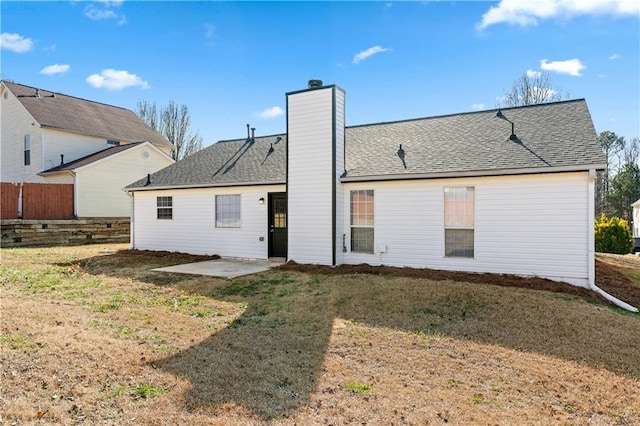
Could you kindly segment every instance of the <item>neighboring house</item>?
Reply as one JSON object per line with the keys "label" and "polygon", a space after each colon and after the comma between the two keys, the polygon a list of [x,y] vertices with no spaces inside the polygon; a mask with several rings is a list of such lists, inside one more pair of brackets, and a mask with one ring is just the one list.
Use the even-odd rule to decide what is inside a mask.
{"label": "neighboring house", "polygon": [[128,184],[173,163],[171,156],[172,145],[168,140],[145,124],[135,113],[126,109],[35,88],[3,80],[0,85],[1,130],[0,135],[1,181],[11,183],[74,184],[74,204],[73,209],[75,217],[106,217],[129,216],[131,201],[122,188]]}
{"label": "neighboring house", "polygon": [[308,89],[287,93],[287,134],[219,142],[127,187],[133,197],[131,245],[135,249],[164,250],[247,258],[282,257],[296,262],[326,265],[367,264],[538,276],[586,287],[594,286],[594,190],[596,171],[604,169],[606,162],[584,99],[376,124],[345,127],[345,92],[338,87],[311,80]]}

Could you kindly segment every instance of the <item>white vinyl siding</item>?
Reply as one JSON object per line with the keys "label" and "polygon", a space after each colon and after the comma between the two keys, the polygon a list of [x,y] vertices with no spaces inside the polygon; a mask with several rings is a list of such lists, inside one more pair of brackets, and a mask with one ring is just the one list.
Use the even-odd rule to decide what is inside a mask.
{"label": "white vinyl siding", "polygon": [[60,165],[61,161],[61,154],[63,156],[65,164],[78,159],[111,147],[104,138],[78,134],[64,131],[45,128],[44,130],[45,144],[44,157],[42,166],[42,170],[46,170]]}
{"label": "white vinyl siding", "polygon": [[241,225],[241,198],[239,194],[233,194],[231,195],[216,195],[216,203],[215,226],[221,228],[239,228]]}
{"label": "white vinyl siding", "polygon": [[336,138],[335,157],[336,168],[334,172],[336,177],[336,197],[335,201],[336,205],[336,245],[335,249],[337,265],[344,263],[343,247],[346,240],[346,236],[343,232],[347,218],[342,215],[344,199],[343,193],[344,189],[340,181],[340,176],[344,173],[345,167],[344,161],[345,153],[345,148],[344,144],[345,138],[345,92],[341,90],[335,89],[335,134]]}
{"label": "white vinyl siding", "polygon": [[288,199],[288,258],[299,263],[310,263],[326,265],[332,265],[334,249],[333,242],[334,193],[333,180],[337,170],[333,170],[333,139],[336,127],[333,118],[333,88],[329,87],[292,94],[288,94],[288,181],[287,185]]}
{"label": "white vinyl siding", "polygon": [[[42,183],[45,181],[37,173],[41,172],[42,140],[42,131],[34,119],[15,96],[3,86],[5,96],[0,97],[0,181],[18,183],[25,182]],[[29,144],[29,154],[30,164],[25,166],[25,142],[28,136]]]}
{"label": "white vinyl siding", "polygon": [[78,217],[127,217],[131,215],[131,203],[130,198],[124,190],[126,186],[173,163],[173,161],[150,144],[145,143],[80,168],[76,172],[76,213]]}
{"label": "white vinyl siding", "polygon": [[[588,172],[412,181],[344,184],[346,190],[371,189],[375,190],[375,254],[345,252],[345,264],[366,263],[460,271],[504,273],[528,276],[539,276],[587,287],[589,276],[589,230],[593,225],[589,220],[589,178]],[[474,223],[475,259],[444,256],[444,191],[445,187],[474,187],[475,199],[475,218]],[[350,214],[347,206],[343,214]],[[349,236],[349,228],[343,230]]]}
{"label": "white vinyl siding", "polygon": [[[226,257],[265,259],[268,257],[268,210],[267,203],[259,204],[259,198],[268,199],[268,192],[285,192],[285,185],[271,185],[254,187],[209,188],[153,191],[138,191],[134,193],[134,214],[131,247],[142,250],[162,250],[210,255],[215,254]],[[218,228],[214,226],[215,204],[216,195],[233,195],[240,194],[242,200],[241,206],[242,228]],[[156,200],[157,196],[171,196],[173,203],[173,221],[156,221]]]}

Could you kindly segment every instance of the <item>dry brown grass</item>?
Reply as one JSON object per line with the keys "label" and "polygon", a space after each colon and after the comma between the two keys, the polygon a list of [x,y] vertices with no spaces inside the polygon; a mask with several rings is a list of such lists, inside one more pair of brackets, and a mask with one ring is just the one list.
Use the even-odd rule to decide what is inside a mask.
{"label": "dry brown grass", "polygon": [[191,258],[126,252],[101,254],[102,246],[1,250],[2,309],[0,407],[5,424],[265,424],[583,424],[640,424],[640,317],[575,295],[460,281],[368,274],[323,275],[279,270],[232,280],[153,272],[148,269],[186,261]]}

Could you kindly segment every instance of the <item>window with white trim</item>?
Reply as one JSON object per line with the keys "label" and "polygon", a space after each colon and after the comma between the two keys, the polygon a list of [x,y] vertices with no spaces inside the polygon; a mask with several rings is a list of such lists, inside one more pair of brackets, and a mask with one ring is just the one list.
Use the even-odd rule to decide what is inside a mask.
{"label": "window with white trim", "polygon": [[30,134],[25,134],[24,137],[24,165],[26,166],[30,165]]}
{"label": "window with white trim", "polygon": [[444,211],[445,245],[445,256],[450,257],[459,257],[474,258],[474,236],[475,214],[475,192],[474,187],[448,187],[444,189]]}
{"label": "window with white trim", "polygon": [[351,231],[351,252],[374,253],[374,190],[352,190],[350,194],[350,199],[351,213],[350,217]]}
{"label": "window with white trim", "polygon": [[172,196],[158,196],[157,199],[157,219],[172,219]]}
{"label": "window with white trim", "polygon": [[216,208],[215,226],[219,228],[239,228],[241,225],[241,215],[240,194],[234,194],[232,195],[217,195],[215,200]]}

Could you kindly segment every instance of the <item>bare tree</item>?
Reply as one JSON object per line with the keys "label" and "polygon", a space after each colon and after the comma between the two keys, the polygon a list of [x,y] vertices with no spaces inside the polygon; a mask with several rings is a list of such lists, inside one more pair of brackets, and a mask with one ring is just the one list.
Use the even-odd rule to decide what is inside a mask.
{"label": "bare tree", "polygon": [[167,138],[173,145],[172,158],[177,161],[202,149],[203,137],[199,134],[199,130],[191,131],[190,113],[186,104],[178,105],[173,101],[169,101],[168,105],[158,108],[155,103],[150,103],[146,101],[138,101],[136,113],[144,122]]}
{"label": "bare tree", "polygon": [[526,72],[514,82],[510,91],[505,93],[503,101],[503,106],[507,107],[522,106],[558,101],[563,99],[561,89],[553,88],[550,77],[542,72]]}

